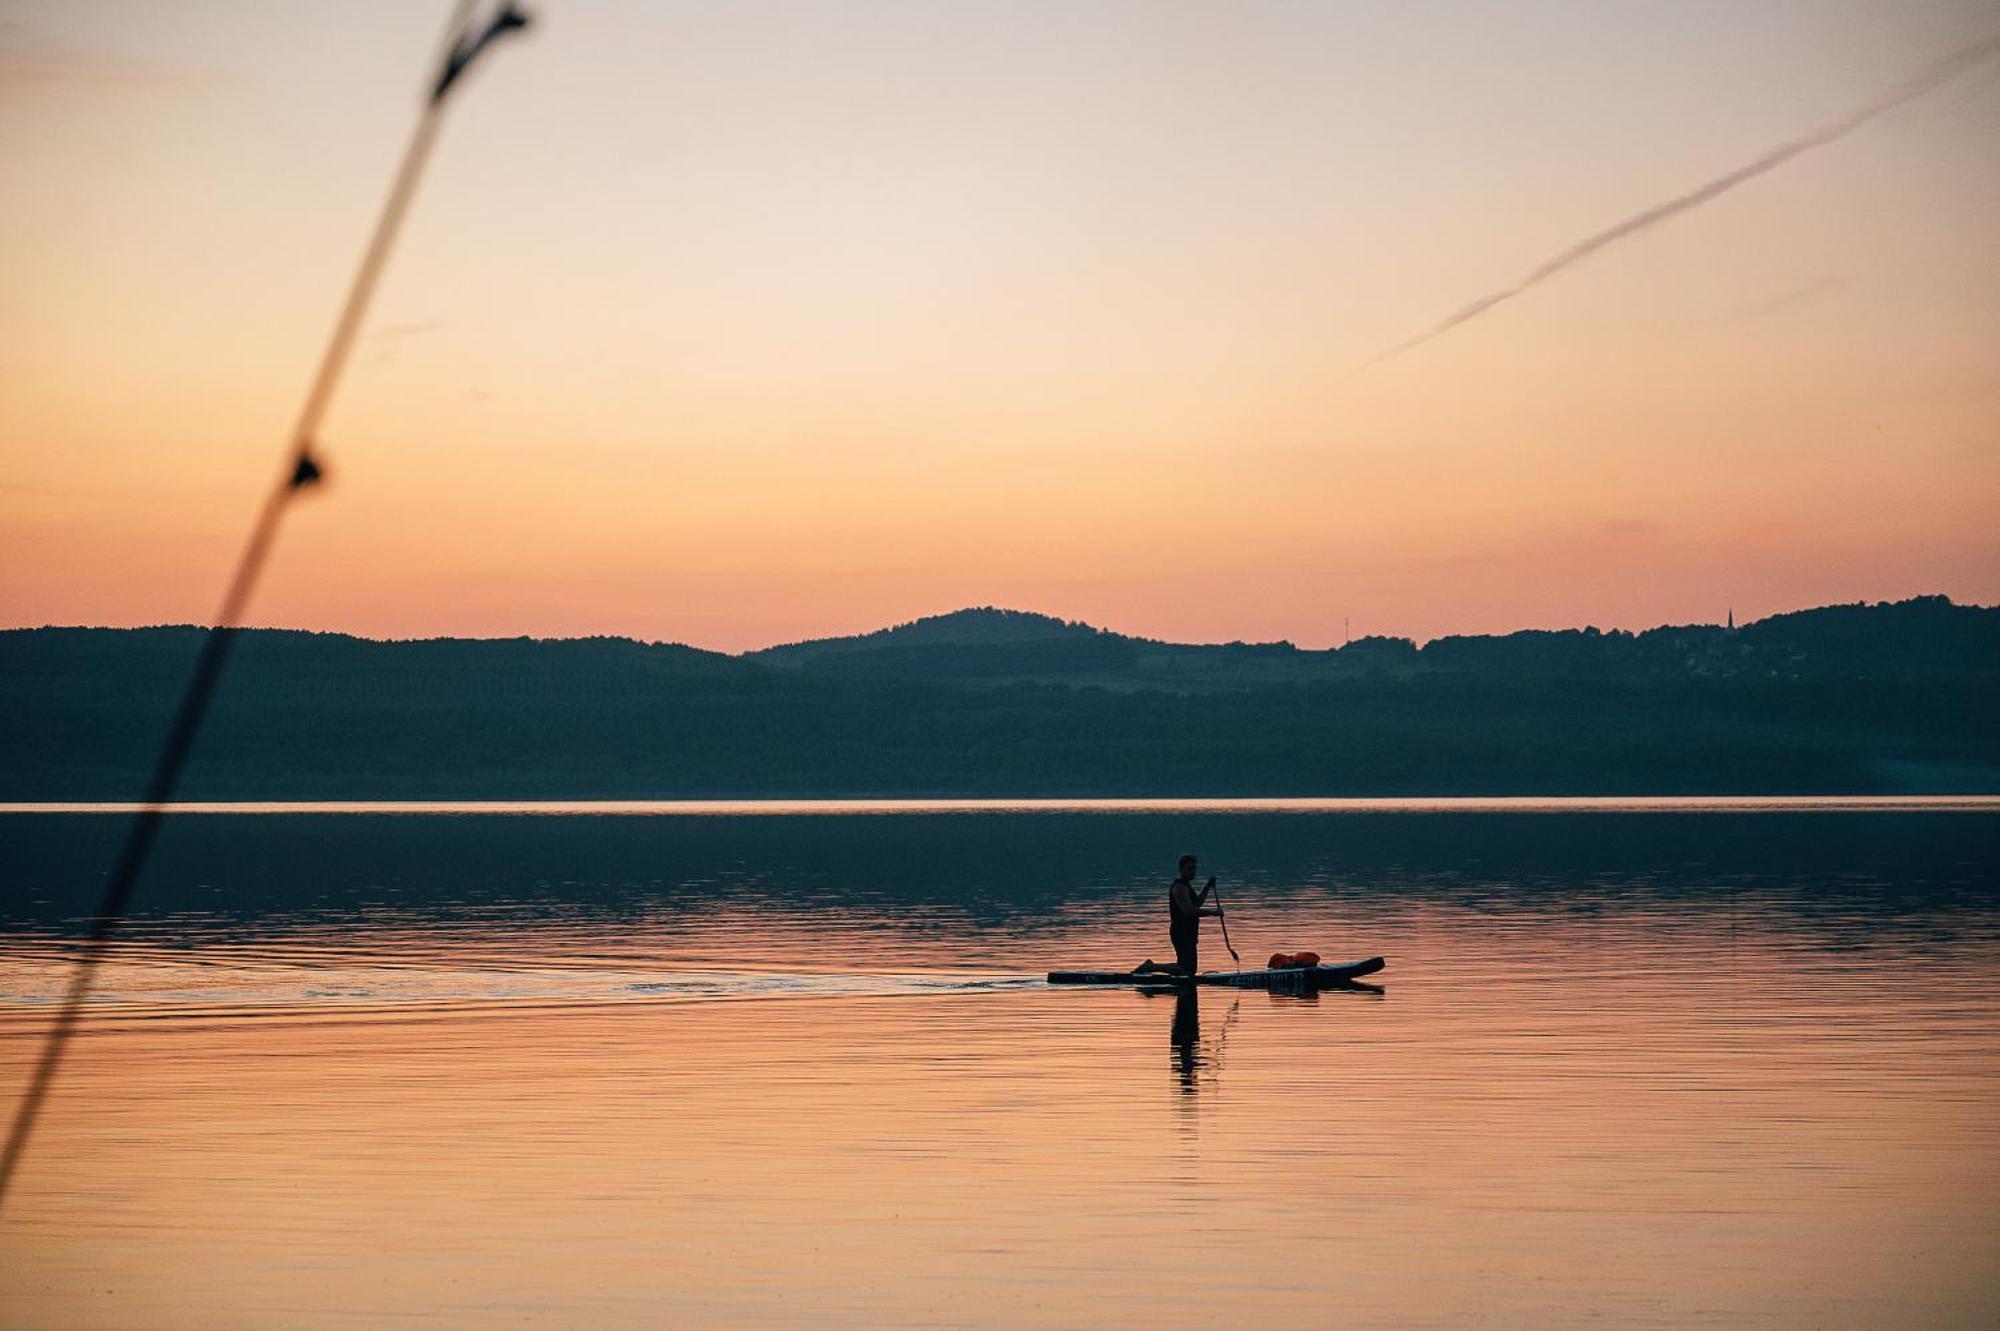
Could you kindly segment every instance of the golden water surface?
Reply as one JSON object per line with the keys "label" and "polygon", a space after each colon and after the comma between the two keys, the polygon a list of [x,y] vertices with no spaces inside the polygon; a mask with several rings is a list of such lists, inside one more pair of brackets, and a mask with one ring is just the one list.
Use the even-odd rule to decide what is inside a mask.
{"label": "golden water surface", "polygon": [[[176,825],[0,1220],[0,1321],[9,1327],[723,1326],[1548,1325],[1990,1325],[2000,1284],[2000,930],[1992,813],[1543,813],[1427,823],[1319,813],[932,814],[913,820],[562,818],[216,817]],[[1043,970],[1166,956],[1159,866],[1187,842],[1223,876],[1232,938],[1251,963],[1278,947],[1390,958],[1379,987],[1302,997],[1205,989],[1198,999],[1046,987]],[[0,934],[0,1086],[22,1083],[117,818],[39,814],[0,819],[12,920]],[[1212,931],[1203,961],[1233,965]]]}

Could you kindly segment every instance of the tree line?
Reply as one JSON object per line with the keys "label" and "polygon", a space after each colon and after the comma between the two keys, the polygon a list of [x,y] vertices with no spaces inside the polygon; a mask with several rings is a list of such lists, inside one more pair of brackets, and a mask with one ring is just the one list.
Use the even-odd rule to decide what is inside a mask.
{"label": "tree line", "polygon": [[[1773,617],[1737,630],[1698,625],[1630,633],[1580,630],[1409,641],[1373,638],[1325,653],[1280,644],[1170,645],[1015,612],[969,611],[867,636],[736,656],[623,639],[374,641],[334,634],[259,629],[245,632],[184,782],[186,798],[590,798],[922,796],[1869,793],[2000,790],[2000,612],[1932,597],[1886,605],[1833,607]],[[0,799],[129,799],[140,789],[199,643],[199,628],[53,628],[0,631]]]}

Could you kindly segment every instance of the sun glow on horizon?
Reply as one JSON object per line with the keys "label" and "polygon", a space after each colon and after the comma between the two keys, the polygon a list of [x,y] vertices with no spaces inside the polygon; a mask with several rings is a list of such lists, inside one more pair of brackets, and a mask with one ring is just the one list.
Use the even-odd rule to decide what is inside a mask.
{"label": "sun glow on horizon", "polygon": [[[619,634],[731,650],[875,628],[966,605],[1009,605],[1168,640],[1338,642],[1343,630],[1415,636],[1585,625],[1632,628],[1927,593],[2000,601],[2000,253],[1991,245],[2000,78],[1971,76],[1366,376],[1351,367],[1569,241],[1843,112],[1979,33],[1980,5],[1782,5],[1757,16],[1551,2],[1529,11],[1080,6],[937,10],[904,4],[564,7],[466,89],[323,440],[333,484],[292,512],[251,621],[386,636]],[[110,5],[15,4],[0,29],[0,137],[14,206],[1,221],[0,624],[201,622],[213,609],[398,146],[439,14],[388,3],[310,12],[222,2],[179,13]]]}

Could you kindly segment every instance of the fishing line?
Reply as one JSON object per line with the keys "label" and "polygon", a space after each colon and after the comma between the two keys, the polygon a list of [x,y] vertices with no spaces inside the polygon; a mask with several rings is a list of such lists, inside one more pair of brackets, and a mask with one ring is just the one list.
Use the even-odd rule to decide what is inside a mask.
{"label": "fishing line", "polygon": [[121,924],[228,659],[246,605],[267,558],[282,517],[293,499],[323,478],[317,451],[317,432],[349,358],[352,346],[436,139],[447,93],[492,41],[527,27],[530,18],[509,0],[483,25],[472,23],[473,0],[458,0],[447,24],[437,69],[415,128],[292,431],[283,472],[264,501],[201,649],[147,784],[141,808],[127,828],[72,975],[12,1122],[0,1163],[0,1206],[5,1198],[117,928]]}

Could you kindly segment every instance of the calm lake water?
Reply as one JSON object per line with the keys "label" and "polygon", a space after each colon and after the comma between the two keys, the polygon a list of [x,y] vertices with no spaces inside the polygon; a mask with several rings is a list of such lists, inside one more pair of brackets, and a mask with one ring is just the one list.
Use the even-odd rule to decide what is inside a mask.
{"label": "calm lake water", "polygon": [[[1196,802],[1075,806],[243,806],[173,818],[0,1225],[0,1323],[10,1327],[721,1326],[1548,1325],[1992,1326],[2000,1282],[2000,801]],[[0,811],[0,1086],[20,1087],[125,820],[110,811]],[[1217,874],[1245,962],[1308,946],[1335,960],[1386,954],[1379,991],[1167,995],[1049,989],[1044,971],[1166,957],[1164,885],[1186,849]],[[1203,961],[1230,965],[1211,921]]]}

